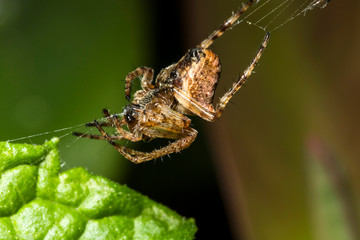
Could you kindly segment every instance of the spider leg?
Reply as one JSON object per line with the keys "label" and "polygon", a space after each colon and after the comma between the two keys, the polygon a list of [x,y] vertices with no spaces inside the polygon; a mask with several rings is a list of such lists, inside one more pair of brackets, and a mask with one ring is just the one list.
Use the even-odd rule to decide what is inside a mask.
{"label": "spider leg", "polygon": [[246,3],[239,9],[234,13],[233,13],[231,17],[229,18],[212,33],[204,40],[198,45],[198,47],[203,48],[207,48],[218,38],[226,31],[230,29],[236,22],[241,15],[257,0],[250,0]]}
{"label": "spider leg", "polygon": [[[148,106],[151,111],[141,111],[142,117],[138,120],[136,130],[133,134],[133,136],[139,135],[143,138],[147,136],[161,138],[176,139],[175,141],[164,147],[159,149],[156,149],[150,152],[143,152],[127,148],[115,142],[113,136],[109,136],[102,128],[100,124],[96,121],[93,122],[103,137],[98,139],[106,139],[114,148],[131,161],[135,163],[140,163],[164,156],[174,152],[178,152],[190,146],[197,136],[197,131],[189,127],[191,121],[185,116],[173,110],[164,104],[155,103]],[[119,125],[115,121],[122,121],[114,117],[115,125]],[[137,131],[141,131],[142,134],[137,134]],[[120,137],[124,133],[120,133]]]}
{"label": "spider leg", "polygon": [[234,95],[242,86],[246,81],[252,73],[255,67],[259,61],[269,41],[270,36],[270,32],[267,32],[255,56],[252,60],[250,64],[240,77],[239,77],[237,81],[233,83],[233,85],[224,95],[220,100],[216,106],[215,109],[215,117],[218,118],[220,117],[226,106],[229,101]]}
{"label": "spider leg", "polygon": [[[108,120],[105,122],[100,123],[95,120],[95,121],[91,123],[87,123],[86,126],[89,127],[95,126],[96,127],[115,127],[119,135],[108,135],[108,137],[112,140],[121,140],[125,139],[134,142],[142,140],[141,136],[136,136],[136,135],[129,132],[122,128],[123,125],[126,124],[124,120],[123,119],[119,120],[118,116],[116,114],[110,115],[110,113],[108,109],[103,109],[103,113],[104,117]],[[73,132],[73,135],[80,137],[94,139],[102,140],[106,140],[107,139],[103,136],[76,132]]]}
{"label": "spider leg", "polygon": [[140,163],[161,157],[175,152],[179,152],[189,147],[195,139],[197,135],[197,131],[196,130],[191,128],[187,128],[184,132],[184,137],[177,140],[162,148],[153,150],[152,152],[146,152],[148,153],[138,151],[131,149],[129,149],[125,147],[115,143],[114,147],[128,159],[133,162],[136,163]]}
{"label": "spider leg", "polygon": [[[90,134],[75,132],[73,132],[73,135],[79,137],[93,139],[102,140],[106,140],[106,138],[105,138],[101,135]],[[109,138],[112,140],[122,140],[125,138],[119,135],[109,135]]]}
{"label": "spider leg", "polygon": [[131,85],[133,80],[138,77],[140,76],[144,76],[143,77],[141,80],[141,85],[142,89],[146,90],[153,89],[154,87],[152,83],[153,78],[154,74],[154,70],[150,68],[146,67],[138,67],[138,68],[131,72],[127,74],[126,78],[125,79],[125,96],[128,101],[130,100]]}
{"label": "spider leg", "polygon": [[197,135],[197,130],[190,128],[184,129],[184,137],[181,138],[160,149],[156,149],[150,152],[143,152],[132,149],[127,148],[113,141],[110,136],[108,136],[106,132],[98,125],[97,127],[105,139],[120,153],[125,157],[134,163],[138,164],[144,162],[170,154],[175,152],[179,152],[184,149],[188,148],[195,139]]}

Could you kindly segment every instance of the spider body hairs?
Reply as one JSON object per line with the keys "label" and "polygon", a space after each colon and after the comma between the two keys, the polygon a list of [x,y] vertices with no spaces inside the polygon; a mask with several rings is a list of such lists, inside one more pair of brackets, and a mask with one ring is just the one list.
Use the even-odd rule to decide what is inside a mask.
{"label": "spider body hairs", "polygon": [[[94,139],[106,140],[125,157],[136,164],[147,161],[188,148],[197,136],[197,131],[190,127],[191,120],[185,115],[196,115],[208,121],[214,121],[219,118],[232,96],[236,93],[249,77],[260,58],[269,41],[270,33],[266,34],[255,56],[248,67],[214,107],[213,102],[214,95],[221,71],[220,58],[208,48],[213,42],[234,25],[243,12],[247,10],[256,0],[249,0],[217,29],[196,47],[190,50],[176,63],[161,70],[153,85],[154,70],[147,67],[140,67],[129,73],[125,79],[125,98],[130,101],[131,85],[132,81],[141,76],[141,90],[136,91],[132,102],[125,107],[122,114],[110,114],[107,109],[102,110],[106,120],[102,122],[95,121],[85,125],[89,127],[95,127],[99,130],[100,135],[73,132],[75,136]],[[151,140],[156,138],[176,139],[175,141],[164,147],[148,152],[143,152],[125,147],[115,141],[125,139],[135,142],[142,140]],[[117,133],[109,136],[102,127],[114,127]],[[122,126],[127,126],[127,130]]]}

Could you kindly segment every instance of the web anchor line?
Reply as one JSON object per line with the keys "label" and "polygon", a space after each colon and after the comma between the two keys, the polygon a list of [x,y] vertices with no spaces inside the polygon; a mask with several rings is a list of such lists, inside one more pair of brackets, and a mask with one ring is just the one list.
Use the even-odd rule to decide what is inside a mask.
{"label": "web anchor line", "polygon": [[[269,27],[279,16],[284,15],[285,10],[295,3],[295,0],[286,0],[275,7],[257,20],[253,21],[245,21],[250,25],[252,25],[266,32],[272,33],[276,31],[287,24],[291,21],[303,14],[304,16],[309,11],[316,9],[321,9],[326,7],[330,0],[307,0],[302,3],[292,14],[281,23],[275,26],[271,29],[268,29]],[[243,21],[251,15],[257,11],[271,0],[268,0],[258,7],[250,14],[241,21]],[[274,13],[278,13],[268,21],[265,26],[259,24]]]}
{"label": "web anchor line", "polygon": [[[40,133],[27,136],[17,138],[13,139],[6,140],[6,142],[13,142],[21,140],[28,139],[31,141],[31,139],[36,137],[53,134],[56,133],[66,131],[70,131],[65,134],[59,137],[60,138],[62,138],[66,136],[71,134],[73,132],[68,130],[75,129],[79,129],[85,126],[86,123],[82,123],[74,126],[68,127],[67,127],[59,129],[51,130],[53,131],[48,131]],[[101,121],[105,120],[105,118],[100,118],[99,121]]]}

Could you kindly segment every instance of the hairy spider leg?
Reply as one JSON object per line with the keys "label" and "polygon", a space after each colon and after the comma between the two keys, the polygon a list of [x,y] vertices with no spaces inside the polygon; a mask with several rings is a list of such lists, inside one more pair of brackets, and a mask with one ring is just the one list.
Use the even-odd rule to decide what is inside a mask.
{"label": "hairy spider leg", "polygon": [[232,86],[224,95],[219,101],[215,107],[215,109],[211,109],[203,107],[197,102],[192,99],[188,98],[181,90],[174,88],[175,94],[182,104],[186,105],[191,112],[199,116],[208,121],[214,121],[220,117],[226,106],[229,101],[245,82],[248,79],[263,53],[268,43],[270,36],[269,31],[265,36],[255,56],[248,67]]}
{"label": "hairy spider leg", "polygon": [[229,101],[234,95],[242,86],[246,81],[252,73],[255,67],[259,61],[269,41],[270,36],[270,32],[267,32],[255,56],[252,60],[250,64],[240,77],[239,77],[237,81],[233,83],[233,85],[224,95],[220,100],[216,106],[215,109],[215,118],[219,118],[224,110],[226,106]]}
{"label": "hairy spider leg", "polygon": [[154,89],[154,85],[152,83],[154,74],[154,70],[152,68],[144,67],[138,67],[133,71],[127,74],[126,78],[125,79],[125,96],[128,101],[130,100],[130,96],[132,81],[136,78],[140,76],[144,76],[143,77],[141,80],[141,86],[143,90],[147,90]]}
{"label": "hairy spider leg", "polygon": [[233,13],[231,17],[229,18],[222,24],[212,33],[204,40],[197,46],[200,48],[207,48],[218,38],[223,35],[224,32],[232,28],[232,27],[236,22],[241,15],[257,0],[250,0],[246,3],[239,9],[234,13]]}
{"label": "hairy spider leg", "polygon": [[[116,129],[119,135],[109,135],[108,137],[112,140],[122,140],[124,139],[129,140],[135,142],[142,140],[141,136],[137,136],[129,132],[122,128],[122,126],[126,124],[124,120],[123,119],[119,120],[118,116],[116,114],[112,115],[110,115],[110,113],[108,109],[103,109],[103,114],[107,121],[106,122],[98,123],[99,122],[95,121],[92,123],[88,123],[87,122],[86,127],[98,126],[103,127],[110,127],[114,126]],[[73,132],[73,135],[80,137],[93,139],[102,140],[108,140],[103,136],[102,135],[86,134],[77,132]]]}
{"label": "hairy spider leg", "polygon": [[[85,138],[100,140],[107,140],[104,136],[100,135],[90,134],[85,133],[73,132],[72,134],[75,136]],[[121,136],[117,135],[112,135],[108,137],[112,140],[121,140],[125,139]],[[100,123],[99,124],[100,126]],[[94,125],[95,127],[95,124]]]}
{"label": "hairy spider leg", "polygon": [[184,149],[188,148],[195,139],[197,135],[197,130],[187,126],[191,123],[188,121],[183,121],[186,117],[173,110],[162,104],[158,104],[153,108],[162,109],[165,118],[160,121],[152,118],[150,118],[145,121],[140,123],[141,131],[145,133],[151,133],[151,135],[155,135],[158,137],[168,138],[177,140],[162,148],[154,150],[150,152],[143,152],[132,149],[127,148],[113,141],[113,140],[117,140],[105,132],[97,121],[94,121],[95,126],[97,127],[101,134],[103,138],[96,138],[99,139],[105,139],[118,151],[125,157],[131,161],[135,163],[139,163],[147,161],[167,155],[175,152],[179,152]]}
{"label": "hairy spider leg", "polygon": [[[154,150],[150,152],[143,152],[132,149],[127,148],[115,142],[111,141],[111,138],[105,136],[105,137],[111,145],[125,157],[131,161],[135,163],[140,163],[161,157],[175,152],[179,152],[184,149],[188,148],[195,139],[197,135],[197,131],[193,128],[189,128],[183,131],[186,135],[182,138],[177,140],[162,148]],[[106,134],[103,130],[101,134]]]}

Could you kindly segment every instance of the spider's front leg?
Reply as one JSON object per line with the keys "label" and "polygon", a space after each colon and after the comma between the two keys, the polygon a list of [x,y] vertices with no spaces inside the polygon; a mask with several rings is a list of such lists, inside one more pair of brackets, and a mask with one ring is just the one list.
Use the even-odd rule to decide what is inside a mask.
{"label": "spider's front leg", "polygon": [[154,86],[152,83],[154,74],[154,70],[150,68],[146,67],[138,67],[138,68],[131,72],[127,74],[126,78],[125,79],[125,96],[127,100],[130,100],[131,85],[133,80],[138,77],[140,76],[144,76],[143,77],[141,80],[141,86],[143,90],[149,90],[154,88]]}
{"label": "spider's front leg", "polygon": [[116,114],[110,115],[110,113],[108,109],[103,109],[103,114],[106,119],[106,121],[104,122],[98,123],[95,119],[94,122],[88,123],[87,122],[86,127],[95,127],[99,128],[106,127],[113,127],[117,129],[118,135],[107,135],[101,134],[103,135],[97,135],[85,133],[73,132],[73,135],[84,138],[87,138],[101,140],[121,140],[125,139],[134,142],[140,141],[142,139],[141,136],[133,134],[130,132],[122,128],[122,126],[126,124],[126,123],[123,118],[121,119],[120,120]]}

